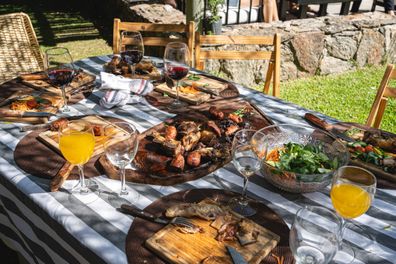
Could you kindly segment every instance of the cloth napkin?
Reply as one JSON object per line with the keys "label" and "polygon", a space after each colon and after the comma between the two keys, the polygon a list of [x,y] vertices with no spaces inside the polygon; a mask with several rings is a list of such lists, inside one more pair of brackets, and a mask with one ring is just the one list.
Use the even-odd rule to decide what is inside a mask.
{"label": "cloth napkin", "polygon": [[[117,76],[110,73],[101,72],[101,85],[100,90],[106,90],[104,95],[100,101],[100,105],[106,108],[111,108],[117,106],[122,106],[128,103],[136,103],[140,101],[140,97],[145,95],[151,92],[154,88],[151,82],[146,80],[125,78],[121,76]],[[136,96],[131,96],[132,93]]]}

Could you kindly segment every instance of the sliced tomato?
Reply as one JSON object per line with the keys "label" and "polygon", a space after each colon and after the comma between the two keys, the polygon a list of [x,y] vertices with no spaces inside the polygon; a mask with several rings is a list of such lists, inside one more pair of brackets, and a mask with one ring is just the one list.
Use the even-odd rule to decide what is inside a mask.
{"label": "sliced tomato", "polygon": [[365,152],[373,152],[374,150],[373,146],[371,145],[367,145],[365,148]]}
{"label": "sliced tomato", "polygon": [[38,107],[38,102],[34,99],[30,99],[32,100],[28,100],[26,103],[29,109],[34,109]]}
{"label": "sliced tomato", "polygon": [[364,148],[360,146],[356,146],[355,149],[356,151],[364,153],[365,152],[365,148]]}

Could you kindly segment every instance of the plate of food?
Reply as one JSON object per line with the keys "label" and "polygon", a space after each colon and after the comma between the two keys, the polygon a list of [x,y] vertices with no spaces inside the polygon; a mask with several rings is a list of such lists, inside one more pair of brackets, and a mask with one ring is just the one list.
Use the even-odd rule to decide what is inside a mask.
{"label": "plate of food", "polygon": [[396,182],[396,135],[392,133],[360,124],[345,122],[341,122],[333,124],[329,124],[321,119],[321,123],[315,122],[319,127],[328,130],[343,141],[348,147],[351,157],[350,163],[358,166],[363,167],[372,172],[377,176],[389,181]]}
{"label": "plate of food", "polygon": [[126,250],[129,263],[233,263],[226,247],[230,246],[243,256],[247,263],[278,263],[277,258],[283,261],[280,263],[295,263],[288,244],[289,230],[287,226],[277,214],[262,203],[256,202],[252,203],[258,213],[253,217],[245,218],[230,211],[226,204],[231,199],[237,194],[229,191],[209,189],[193,189],[172,194],[156,201],[147,207],[144,211],[165,219],[171,219],[175,217],[185,217],[198,228],[191,229],[170,224],[165,226],[142,219],[136,217],[128,233],[126,241]]}
{"label": "plate of food", "polygon": [[[198,111],[192,111],[188,114],[180,114],[146,131],[140,135],[139,148],[133,163],[136,170],[126,170],[126,179],[134,182],[167,185],[171,185],[200,178],[221,167],[231,160],[231,144],[234,133],[240,129],[245,128],[259,129],[271,124],[270,120],[247,102],[242,100],[229,101],[220,103],[216,106],[208,106]],[[103,156],[100,160],[105,172],[111,178],[118,178],[118,171]]]}
{"label": "plate of food", "polygon": [[122,60],[120,56],[113,56],[110,62],[104,64],[102,69],[106,72],[111,73],[115,75],[121,75],[125,77],[131,78],[151,80],[156,80],[161,79],[161,73],[154,63],[149,59],[144,59],[135,66],[135,75],[132,75],[132,70],[130,66],[126,62]]}

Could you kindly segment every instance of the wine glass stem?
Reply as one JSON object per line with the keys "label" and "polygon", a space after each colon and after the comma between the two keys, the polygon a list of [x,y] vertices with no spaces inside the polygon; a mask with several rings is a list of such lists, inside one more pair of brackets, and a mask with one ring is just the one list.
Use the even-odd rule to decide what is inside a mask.
{"label": "wine glass stem", "polygon": [[123,167],[120,167],[120,172],[121,188],[120,195],[127,195],[128,193],[127,188],[126,190],[125,177],[125,166],[121,166]]}
{"label": "wine glass stem", "polygon": [[62,95],[64,103],[63,110],[64,111],[69,111],[69,109],[67,103],[67,99],[65,89],[65,85],[62,85],[61,88]]}
{"label": "wine glass stem", "polygon": [[248,183],[249,182],[248,177],[243,177],[244,179],[244,184],[242,192],[242,196],[243,200],[246,200],[247,195],[246,194]]}
{"label": "wine glass stem", "polygon": [[137,65],[133,64],[131,66],[131,77],[133,78],[135,75],[135,70],[136,66]]}
{"label": "wine glass stem", "polygon": [[77,165],[79,171],[80,181],[80,192],[83,193],[87,193],[89,191],[87,186],[86,186],[84,174],[83,167],[83,165]]}
{"label": "wine glass stem", "polygon": [[179,80],[177,80],[176,85],[176,100],[178,103],[179,99]]}

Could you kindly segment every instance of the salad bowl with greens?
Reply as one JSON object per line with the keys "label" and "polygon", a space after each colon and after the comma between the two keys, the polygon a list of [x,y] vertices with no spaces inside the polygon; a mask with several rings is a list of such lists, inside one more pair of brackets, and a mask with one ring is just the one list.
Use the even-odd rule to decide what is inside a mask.
{"label": "salad bowl with greens", "polygon": [[340,167],[346,165],[349,161],[349,153],[347,147],[339,140],[323,130],[306,126],[292,125],[283,124],[266,127],[256,132],[252,139],[252,143],[257,155],[262,159],[262,174],[273,185],[283,190],[296,193],[311,192],[316,191],[326,186],[331,182],[334,172]]}

